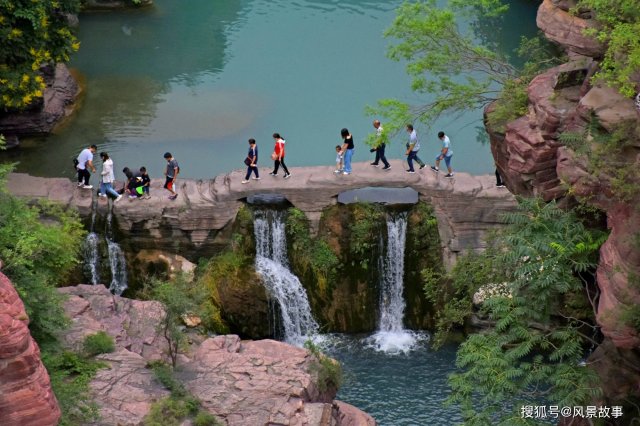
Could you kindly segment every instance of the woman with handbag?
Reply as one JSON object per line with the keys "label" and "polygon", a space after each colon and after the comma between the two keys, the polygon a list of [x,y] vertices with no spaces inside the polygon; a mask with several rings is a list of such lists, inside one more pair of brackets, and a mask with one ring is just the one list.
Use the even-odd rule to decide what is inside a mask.
{"label": "woman with handbag", "polygon": [[242,182],[243,185],[249,183],[252,172],[255,173],[255,177],[252,178],[255,180],[260,180],[257,163],[258,159],[258,150],[257,145],[255,139],[252,138],[248,140],[250,146],[249,149],[248,154],[244,161],[245,165],[247,165],[247,172],[245,178]]}
{"label": "woman with handbag", "polygon": [[272,158],[274,161],[274,170],[269,174],[275,177],[277,175],[279,167],[281,164],[285,172],[284,178],[287,179],[291,176],[284,162],[285,152],[285,140],[281,137],[279,133],[274,133],[273,136],[275,142],[274,151],[272,154]]}

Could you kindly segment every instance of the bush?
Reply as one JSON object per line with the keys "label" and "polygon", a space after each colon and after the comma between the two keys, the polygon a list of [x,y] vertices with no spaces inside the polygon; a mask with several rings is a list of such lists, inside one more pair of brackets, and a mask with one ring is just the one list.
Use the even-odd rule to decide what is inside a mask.
{"label": "bush", "polygon": [[104,363],[84,358],[76,353],[68,351],[48,351],[42,353],[42,360],[49,373],[52,388],[58,401],[62,414],[59,426],[81,426],[99,419],[98,408],[91,398],[89,384],[99,369],[106,367]]}
{"label": "bush", "polygon": [[343,373],[342,368],[339,362],[323,354],[317,346],[312,341],[307,340],[303,346],[311,353],[315,360],[309,365],[309,371],[315,378],[316,385],[321,393],[325,392],[332,389],[338,390],[343,381]]}
{"label": "bush", "polygon": [[114,339],[104,331],[100,331],[94,334],[88,335],[84,338],[83,346],[84,352],[89,356],[93,356],[101,354],[113,352],[115,350],[115,346]]}
{"label": "bush", "polygon": [[217,418],[209,413],[202,411],[200,411],[193,421],[193,426],[216,426],[223,425],[217,419]]}

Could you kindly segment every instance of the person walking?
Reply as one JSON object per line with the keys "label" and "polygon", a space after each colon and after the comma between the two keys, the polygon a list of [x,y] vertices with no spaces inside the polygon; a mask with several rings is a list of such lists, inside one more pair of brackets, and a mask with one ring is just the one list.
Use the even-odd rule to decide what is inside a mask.
{"label": "person walking", "polygon": [[435,167],[431,165],[431,169],[437,173],[439,170],[440,161],[444,159],[448,172],[445,176],[447,178],[453,178],[453,174],[451,166],[451,159],[453,152],[450,147],[450,141],[443,131],[438,132],[438,137],[442,142],[442,148],[440,154],[436,157],[435,162]]}
{"label": "person walking", "polygon": [[247,156],[244,161],[245,165],[247,165],[247,170],[245,178],[242,182],[242,184],[246,184],[250,182],[249,178],[253,172],[255,175],[254,180],[260,180],[257,163],[258,159],[258,150],[256,140],[252,138],[248,140],[250,147]]}
{"label": "person walking", "polygon": [[166,152],[163,156],[167,162],[166,170],[164,174],[166,178],[164,188],[168,190],[172,194],[167,197],[171,200],[175,200],[178,195],[174,190],[175,186],[175,182],[179,173],[180,169],[178,163],[175,159],[170,152]]}
{"label": "person walking", "polygon": [[76,160],[77,164],[76,165],[78,180],[77,186],[86,189],[92,189],[93,186],[89,184],[90,177],[90,173],[88,169],[91,169],[94,174],[96,170],[93,164],[93,156],[97,150],[97,146],[94,144],[87,148],[83,149],[78,156]]}
{"label": "person walking", "polygon": [[115,175],[113,169],[113,162],[109,156],[107,152],[101,152],[100,155],[102,162],[101,179],[100,184],[99,197],[106,199],[108,194],[115,198],[115,202],[120,201],[122,197],[113,187],[113,183],[115,179]]}
{"label": "person walking", "polygon": [[272,157],[274,160],[274,170],[269,175],[276,177],[281,164],[285,172],[284,179],[288,179],[291,175],[289,172],[287,167],[284,162],[285,154],[285,145],[286,141],[281,136],[279,133],[273,133],[272,136],[275,142],[274,151]]}
{"label": "person walking", "polygon": [[407,157],[407,161],[409,168],[406,172],[411,173],[415,173],[413,165],[414,160],[420,165],[420,169],[425,168],[425,163],[419,158],[417,154],[420,149],[420,144],[417,137],[417,133],[412,124],[407,124],[406,129],[409,134],[409,140],[407,144],[407,150],[405,154]]}
{"label": "person walking", "polygon": [[354,143],[353,138],[347,128],[343,128],[341,131],[341,136],[344,141],[341,149],[344,157],[344,168],[343,175],[349,175],[352,171],[351,162],[354,150]]}
{"label": "person walking", "polygon": [[373,126],[376,130],[376,144],[371,150],[371,152],[375,151],[376,154],[374,162],[371,163],[371,166],[378,167],[380,161],[382,161],[384,165],[383,170],[389,170],[391,167],[386,158],[385,153],[385,146],[386,148],[385,139],[386,137],[383,133],[384,130],[379,120],[373,120]]}

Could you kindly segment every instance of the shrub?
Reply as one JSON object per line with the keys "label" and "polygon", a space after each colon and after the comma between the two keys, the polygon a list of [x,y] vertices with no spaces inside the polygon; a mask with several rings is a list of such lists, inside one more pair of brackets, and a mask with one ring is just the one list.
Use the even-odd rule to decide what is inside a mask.
{"label": "shrub", "polygon": [[222,424],[216,417],[209,413],[202,411],[200,411],[194,419],[192,424],[195,426],[218,426]]}
{"label": "shrub", "polygon": [[114,339],[104,331],[100,331],[96,333],[86,336],[83,343],[84,352],[89,356],[95,356],[95,355],[113,352],[115,350],[115,346]]}
{"label": "shrub", "polygon": [[303,346],[311,353],[314,358],[314,360],[309,367],[310,372],[315,378],[316,385],[321,393],[323,393],[331,389],[338,390],[343,381],[343,373],[342,368],[339,362],[323,354],[317,346],[312,341],[307,340]]}

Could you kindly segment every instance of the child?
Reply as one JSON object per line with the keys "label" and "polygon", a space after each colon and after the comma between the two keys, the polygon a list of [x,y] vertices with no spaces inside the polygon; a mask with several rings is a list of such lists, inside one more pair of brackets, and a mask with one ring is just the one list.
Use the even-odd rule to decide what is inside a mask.
{"label": "child", "polygon": [[336,145],[335,149],[336,151],[336,170],[334,170],[334,173],[341,173],[343,169],[343,156],[340,145]]}
{"label": "child", "polygon": [[150,199],[150,178],[147,172],[146,166],[145,168],[144,166],[140,168],[140,174],[142,181],[142,190],[143,194],[141,198],[146,199]]}

